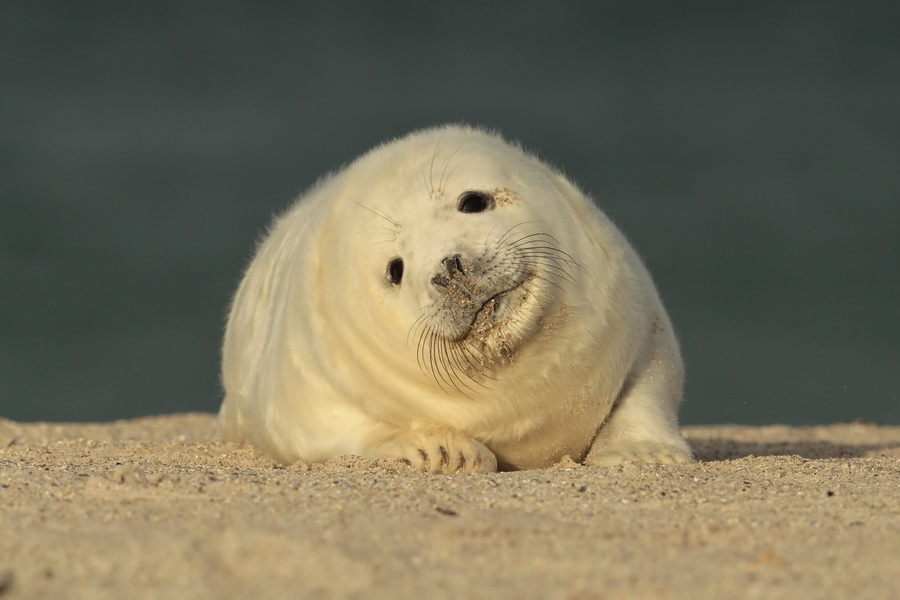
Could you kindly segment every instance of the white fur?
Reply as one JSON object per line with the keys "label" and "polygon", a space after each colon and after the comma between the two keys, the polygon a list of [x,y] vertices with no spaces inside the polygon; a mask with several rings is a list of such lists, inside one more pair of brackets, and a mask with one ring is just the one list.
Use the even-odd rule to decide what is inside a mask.
{"label": "white fur", "polygon": [[[223,440],[252,442],[281,462],[322,461],[341,454],[401,457],[430,472],[462,472],[549,466],[567,455],[590,464],[614,464],[627,460],[685,462],[691,453],[677,430],[676,413],[681,400],[682,364],[674,332],[647,271],[624,238],[589,199],[560,174],[497,136],[467,127],[449,126],[421,131],[373,149],[342,170],[321,180],[274,223],[258,250],[234,298],[223,347],[223,381],[226,393],[219,417]],[[478,252],[509,229],[550,235],[578,266],[545,270],[527,295],[532,301],[511,321],[510,330],[524,337],[511,361],[471,380],[443,382],[417,360],[416,322],[436,302],[432,277],[443,257],[461,251]],[[516,199],[479,215],[458,212],[456,199],[467,190],[509,189]],[[405,268],[401,285],[391,285],[385,272],[392,257],[403,257]]]}

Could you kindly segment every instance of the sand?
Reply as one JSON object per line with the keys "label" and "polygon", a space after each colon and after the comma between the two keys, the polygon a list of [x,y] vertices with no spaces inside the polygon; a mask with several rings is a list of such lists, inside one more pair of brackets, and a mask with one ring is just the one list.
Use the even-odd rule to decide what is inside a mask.
{"label": "sand", "polygon": [[552,469],[484,475],[448,476],[414,474],[397,461],[343,457],[321,465],[279,466],[253,449],[216,442],[213,415],[183,414],[104,424],[22,424],[0,420],[0,598],[490,598],[494,599],[741,598],[900,598],[900,428],[857,423],[805,428],[720,426],[684,429],[701,462],[683,466],[639,465],[595,469],[568,463]]}

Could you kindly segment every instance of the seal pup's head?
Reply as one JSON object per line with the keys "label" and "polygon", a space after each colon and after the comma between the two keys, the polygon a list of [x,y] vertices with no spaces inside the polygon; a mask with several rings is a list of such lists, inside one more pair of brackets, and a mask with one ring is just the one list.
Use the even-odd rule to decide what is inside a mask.
{"label": "seal pup's head", "polygon": [[396,322],[396,330],[382,334],[382,339],[401,332],[420,369],[443,391],[471,395],[494,386],[534,339],[560,323],[569,307],[566,296],[580,276],[578,264],[566,247],[578,214],[567,205],[571,196],[582,197],[562,177],[519,149],[488,133],[470,128],[446,128],[420,132],[376,149],[347,168],[341,191],[344,198],[334,206],[342,221],[356,223],[352,236],[371,241],[365,252],[367,289],[358,290],[372,299],[379,323]]}

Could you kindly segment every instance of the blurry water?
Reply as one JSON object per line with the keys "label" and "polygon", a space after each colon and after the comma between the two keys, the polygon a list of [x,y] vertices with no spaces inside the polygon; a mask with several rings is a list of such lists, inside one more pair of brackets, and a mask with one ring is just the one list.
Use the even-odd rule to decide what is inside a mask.
{"label": "blurry water", "polygon": [[684,422],[811,423],[857,418],[900,423],[900,167],[900,13],[896,2],[826,3],[758,2],[746,4],[636,3],[615,8],[523,2],[516,11],[455,3],[444,8],[408,3],[374,3],[360,12],[347,9],[256,8],[228,3],[153,3],[145,6],[59,2],[0,4],[0,416],[25,420],[103,420],[155,413],[218,408],[218,348],[226,305],[256,238],[272,216],[319,176],[386,138],[438,122],[465,121],[495,127],[567,170],[629,235],[653,271],[682,339],[690,373]]}

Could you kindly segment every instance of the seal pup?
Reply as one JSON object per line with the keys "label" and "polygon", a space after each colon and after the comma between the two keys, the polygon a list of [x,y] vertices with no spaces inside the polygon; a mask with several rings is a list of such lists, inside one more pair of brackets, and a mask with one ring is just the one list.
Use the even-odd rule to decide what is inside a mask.
{"label": "seal pup", "polygon": [[464,126],[445,126],[416,132],[371,150],[341,170],[322,178],[275,222],[259,246],[233,300],[224,339],[222,373],[225,396],[218,419],[222,440],[252,443],[280,462],[319,462],[343,454],[398,457],[427,472],[461,473],[547,467],[567,456],[590,465],[611,465],[629,461],[680,463],[693,460],[676,422],[682,395],[683,366],[673,328],[648,272],[624,237],[588,197],[559,172],[495,134]]}

